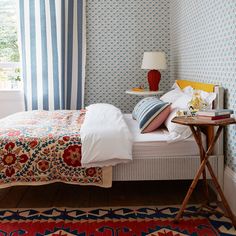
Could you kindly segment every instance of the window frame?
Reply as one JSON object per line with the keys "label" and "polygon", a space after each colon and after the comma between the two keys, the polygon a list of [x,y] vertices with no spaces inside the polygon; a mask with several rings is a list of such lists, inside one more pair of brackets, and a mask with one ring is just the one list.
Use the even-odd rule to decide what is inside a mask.
{"label": "window frame", "polygon": [[20,67],[20,62],[0,62],[0,68],[11,68],[15,69]]}
{"label": "window frame", "polygon": [[[15,62],[17,61],[0,61],[0,69],[11,69],[13,70],[19,68],[21,71],[21,59],[19,58],[19,61]],[[6,87],[7,88],[2,87],[1,89],[0,87],[0,92],[3,91],[21,91],[23,90],[23,86],[22,77],[20,81],[16,81],[19,83],[17,87],[18,88],[10,88],[10,89]],[[16,29],[18,50],[19,56],[20,58],[20,51],[19,34],[19,22],[15,22],[17,27]],[[14,0],[16,8],[17,8],[17,0]],[[7,23],[3,25],[10,26],[12,25],[7,22]],[[19,13],[17,10],[15,12],[17,17]],[[7,80],[2,80],[5,81],[6,81],[7,84]],[[21,77],[21,74],[20,75]]]}
{"label": "window frame", "polygon": [[[19,62],[0,62],[0,68],[4,68],[3,69],[7,68],[14,69],[21,68],[21,63]],[[19,81],[20,84],[21,82],[21,86],[19,86],[19,88],[12,89],[6,88],[7,89],[1,88],[0,87],[0,92],[3,91],[7,91],[11,92],[12,90],[12,92],[17,91],[21,91],[23,90],[22,81],[23,80]]]}

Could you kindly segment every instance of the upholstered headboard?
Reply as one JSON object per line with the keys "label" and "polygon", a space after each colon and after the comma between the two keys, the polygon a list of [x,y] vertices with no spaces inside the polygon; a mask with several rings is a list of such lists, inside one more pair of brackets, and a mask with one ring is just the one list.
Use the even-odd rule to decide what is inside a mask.
{"label": "upholstered headboard", "polygon": [[[192,81],[184,80],[176,80],[176,82],[181,89],[183,89],[188,86],[190,86],[197,90],[202,90],[208,92],[215,92],[216,94],[216,98],[213,104],[213,108],[215,109],[219,109],[224,107],[224,88],[218,85],[204,83]],[[223,136],[222,134],[220,138],[218,141],[217,145],[215,145],[214,153],[223,155]],[[206,132],[207,132],[208,142],[209,143],[213,136],[214,130],[214,129],[215,128],[212,127],[208,128]]]}
{"label": "upholstered headboard", "polygon": [[214,92],[214,89],[216,85],[212,84],[201,83],[199,82],[184,80],[176,80],[176,82],[181,89],[183,89],[188,86],[190,86],[195,89],[198,90],[202,90],[208,92]]}

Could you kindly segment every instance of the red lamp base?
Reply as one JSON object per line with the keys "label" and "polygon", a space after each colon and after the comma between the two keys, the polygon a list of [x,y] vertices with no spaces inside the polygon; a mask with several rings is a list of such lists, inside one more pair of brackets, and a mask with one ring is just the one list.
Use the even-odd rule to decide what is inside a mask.
{"label": "red lamp base", "polygon": [[157,70],[150,70],[147,75],[147,77],[149,85],[149,90],[152,91],[158,91],[159,87],[159,83],[161,79],[161,73]]}

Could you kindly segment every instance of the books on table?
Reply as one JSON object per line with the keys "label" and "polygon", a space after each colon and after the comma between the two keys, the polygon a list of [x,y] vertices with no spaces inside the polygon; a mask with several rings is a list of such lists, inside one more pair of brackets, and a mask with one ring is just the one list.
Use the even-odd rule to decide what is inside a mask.
{"label": "books on table", "polygon": [[197,115],[197,117],[205,120],[217,120],[230,118],[231,116],[229,113],[228,115],[214,116],[205,116]]}
{"label": "books on table", "polygon": [[202,116],[217,116],[228,115],[233,114],[233,110],[229,109],[213,109],[211,110],[199,111],[195,114]]}
{"label": "books on table", "polygon": [[196,113],[197,117],[205,120],[216,120],[227,119],[231,117],[231,114],[235,113],[232,111],[234,110],[228,109],[213,109],[211,110],[199,111]]}

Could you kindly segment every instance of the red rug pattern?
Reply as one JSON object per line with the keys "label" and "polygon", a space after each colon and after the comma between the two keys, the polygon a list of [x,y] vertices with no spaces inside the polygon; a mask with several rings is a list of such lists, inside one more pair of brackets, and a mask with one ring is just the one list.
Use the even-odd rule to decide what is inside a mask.
{"label": "red rug pattern", "polygon": [[221,235],[223,236],[236,235],[235,228],[231,225],[230,221],[221,215],[214,215],[206,214],[196,216],[197,206],[188,207],[183,219],[177,224],[172,221],[180,208],[176,207],[162,207],[118,208],[108,209],[110,208],[90,209],[56,209],[58,208],[36,210],[32,209],[22,210],[4,210],[0,211],[0,236],[16,236],[20,235],[51,236],[135,236],[184,236],[188,235],[193,236],[216,236]]}

